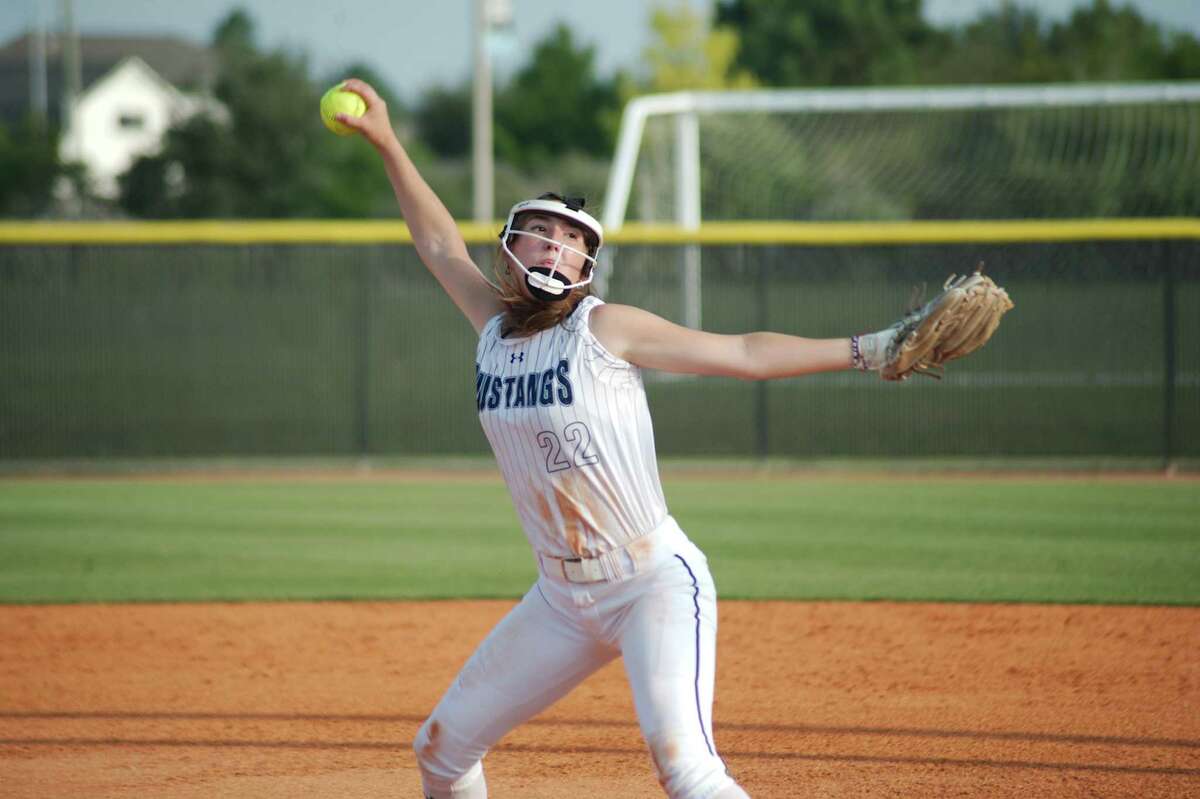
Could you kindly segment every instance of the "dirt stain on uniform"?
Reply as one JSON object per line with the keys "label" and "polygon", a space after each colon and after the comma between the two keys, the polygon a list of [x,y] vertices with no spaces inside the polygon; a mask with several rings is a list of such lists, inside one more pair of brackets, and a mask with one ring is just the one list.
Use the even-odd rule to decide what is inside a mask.
{"label": "dirt stain on uniform", "polygon": [[639,537],[628,544],[627,549],[630,556],[635,563],[637,571],[641,571],[646,567],[651,564],[654,553],[654,548],[651,536],[647,534]]}
{"label": "dirt stain on uniform", "polygon": [[[554,485],[556,503],[559,507],[559,513],[562,519],[562,531],[571,552],[577,556],[587,556],[582,519],[574,500],[564,489]],[[558,522],[546,497],[538,487],[532,485],[530,492],[534,499],[538,515],[545,520],[550,527],[555,527]]]}
{"label": "dirt stain on uniform", "polygon": [[586,546],[583,534],[581,529],[577,524],[566,528],[567,539],[567,543],[571,552],[580,557],[587,557],[591,554]]}
{"label": "dirt stain on uniform", "polygon": [[553,484],[555,498],[562,520],[562,532],[569,550],[575,555],[581,557],[591,557],[598,554],[587,547],[588,531],[595,527],[595,510],[586,502],[591,495],[590,488],[581,476],[568,471],[559,475]]}
{"label": "dirt stain on uniform", "polygon": [[549,503],[539,487],[531,484],[529,494],[534,497],[537,505],[537,512],[547,523],[553,525],[554,519]]}
{"label": "dirt stain on uniform", "polygon": [[672,738],[665,741],[649,744],[649,749],[659,783],[666,791],[668,776],[665,766],[670,767],[679,754],[679,743]]}
{"label": "dirt stain on uniform", "polygon": [[427,736],[427,740],[421,747],[421,756],[428,756],[437,750],[438,744],[438,737],[440,733],[440,723],[436,720],[432,720],[429,724]]}

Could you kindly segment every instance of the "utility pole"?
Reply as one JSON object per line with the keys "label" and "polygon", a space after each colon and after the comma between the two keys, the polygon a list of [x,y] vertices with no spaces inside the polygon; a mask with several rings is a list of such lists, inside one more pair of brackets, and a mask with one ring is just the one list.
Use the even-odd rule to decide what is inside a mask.
{"label": "utility pole", "polygon": [[474,30],[474,65],[472,127],[473,160],[474,220],[480,223],[491,223],[494,217],[493,103],[491,49],[493,31],[510,26],[512,19],[512,0],[473,0]]}
{"label": "utility pole", "polygon": [[493,218],[494,173],[492,136],[493,114],[491,64],[487,46],[489,0],[474,0],[474,74],[472,142],[473,146],[473,160],[474,220],[479,223],[490,223]]}
{"label": "utility pole", "polygon": [[[65,133],[71,130],[75,109],[81,89],[82,80],[79,38],[74,19],[74,0],[62,0],[62,65],[63,69],[60,130]],[[67,154],[67,160],[76,160],[79,155],[78,151]]]}
{"label": "utility pole", "polygon": [[46,29],[42,6],[39,2],[36,8],[34,23],[30,31],[29,65],[30,85],[30,105],[33,117],[43,132],[47,130],[48,108]]}

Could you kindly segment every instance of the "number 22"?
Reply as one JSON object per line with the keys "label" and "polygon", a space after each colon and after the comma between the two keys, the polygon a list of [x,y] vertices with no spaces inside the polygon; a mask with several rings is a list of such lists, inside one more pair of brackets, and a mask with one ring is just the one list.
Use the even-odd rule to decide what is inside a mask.
{"label": "number 22", "polygon": [[536,437],[537,443],[546,453],[546,467],[548,472],[552,473],[575,467],[589,466],[599,462],[599,456],[591,451],[591,434],[585,424],[577,421],[567,425],[563,432],[567,442],[574,445],[573,463],[564,456],[562,446],[557,435],[550,430],[539,432]]}

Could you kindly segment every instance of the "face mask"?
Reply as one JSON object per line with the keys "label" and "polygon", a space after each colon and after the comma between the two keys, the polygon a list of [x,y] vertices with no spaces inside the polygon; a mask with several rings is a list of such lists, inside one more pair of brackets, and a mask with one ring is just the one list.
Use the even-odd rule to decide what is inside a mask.
{"label": "face mask", "polygon": [[[574,289],[591,283],[596,265],[596,257],[603,244],[603,231],[600,223],[583,209],[583,198],[561,198],[555,195],[545,195],[537,199],[522,201],[512,207],[500,236],[501,245],[506,257],[524,273],[526,285],[532,296],[544,302],[556,302],[567,298]],[[543,214],[570,222],[588,234],[587,253],[532,232],[519,230],[516,223],[519,216],[536,213]],[[515,235],[523,235],[555,244],[558,248],[558,254],[551,265],[525,266],[509,248],[509,238]],[[583,263],[580,280],[569,284],[558,269],[565,251],[581,256]]]}
{"label": "face mask", "polygon": [[[558,248],[554,263],[550,266],[541,265],[530,267],[526,266],[509,248],[507,235],[502,242],[503,250],[510,260],[524,272],[526,285],[534,297],[542,301],[553,302],[561,301],[570,295],[572,289],[586,285],[591,282],[596,260],[587,253],[535,233],[527,231],[512,230],[508,236],[520,235],[555,244]],[[581,256],[585,262],[580,280],[574,283],[566,283],[566,277],[558,269],[564,255],[569,252]]]}

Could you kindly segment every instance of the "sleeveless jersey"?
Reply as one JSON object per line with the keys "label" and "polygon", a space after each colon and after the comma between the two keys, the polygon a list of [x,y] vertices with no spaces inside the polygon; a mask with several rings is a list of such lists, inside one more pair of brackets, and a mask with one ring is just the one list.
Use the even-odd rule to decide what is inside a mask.
{"label": "sleeveless jersey", "polygon": [[589,330],[590,313],[603,302],[596,297],[585,297],[568,318],[553,328],[522,338],[501,338],[502,315],[491,318],[481,332],[476,356],[476,397],[482,427],[491,444],[527,538],[535,551],[555,557],[593,557],[624,545],[657,527],[668,515],[658,473],[652,426],[640,369],[608,352]]}

